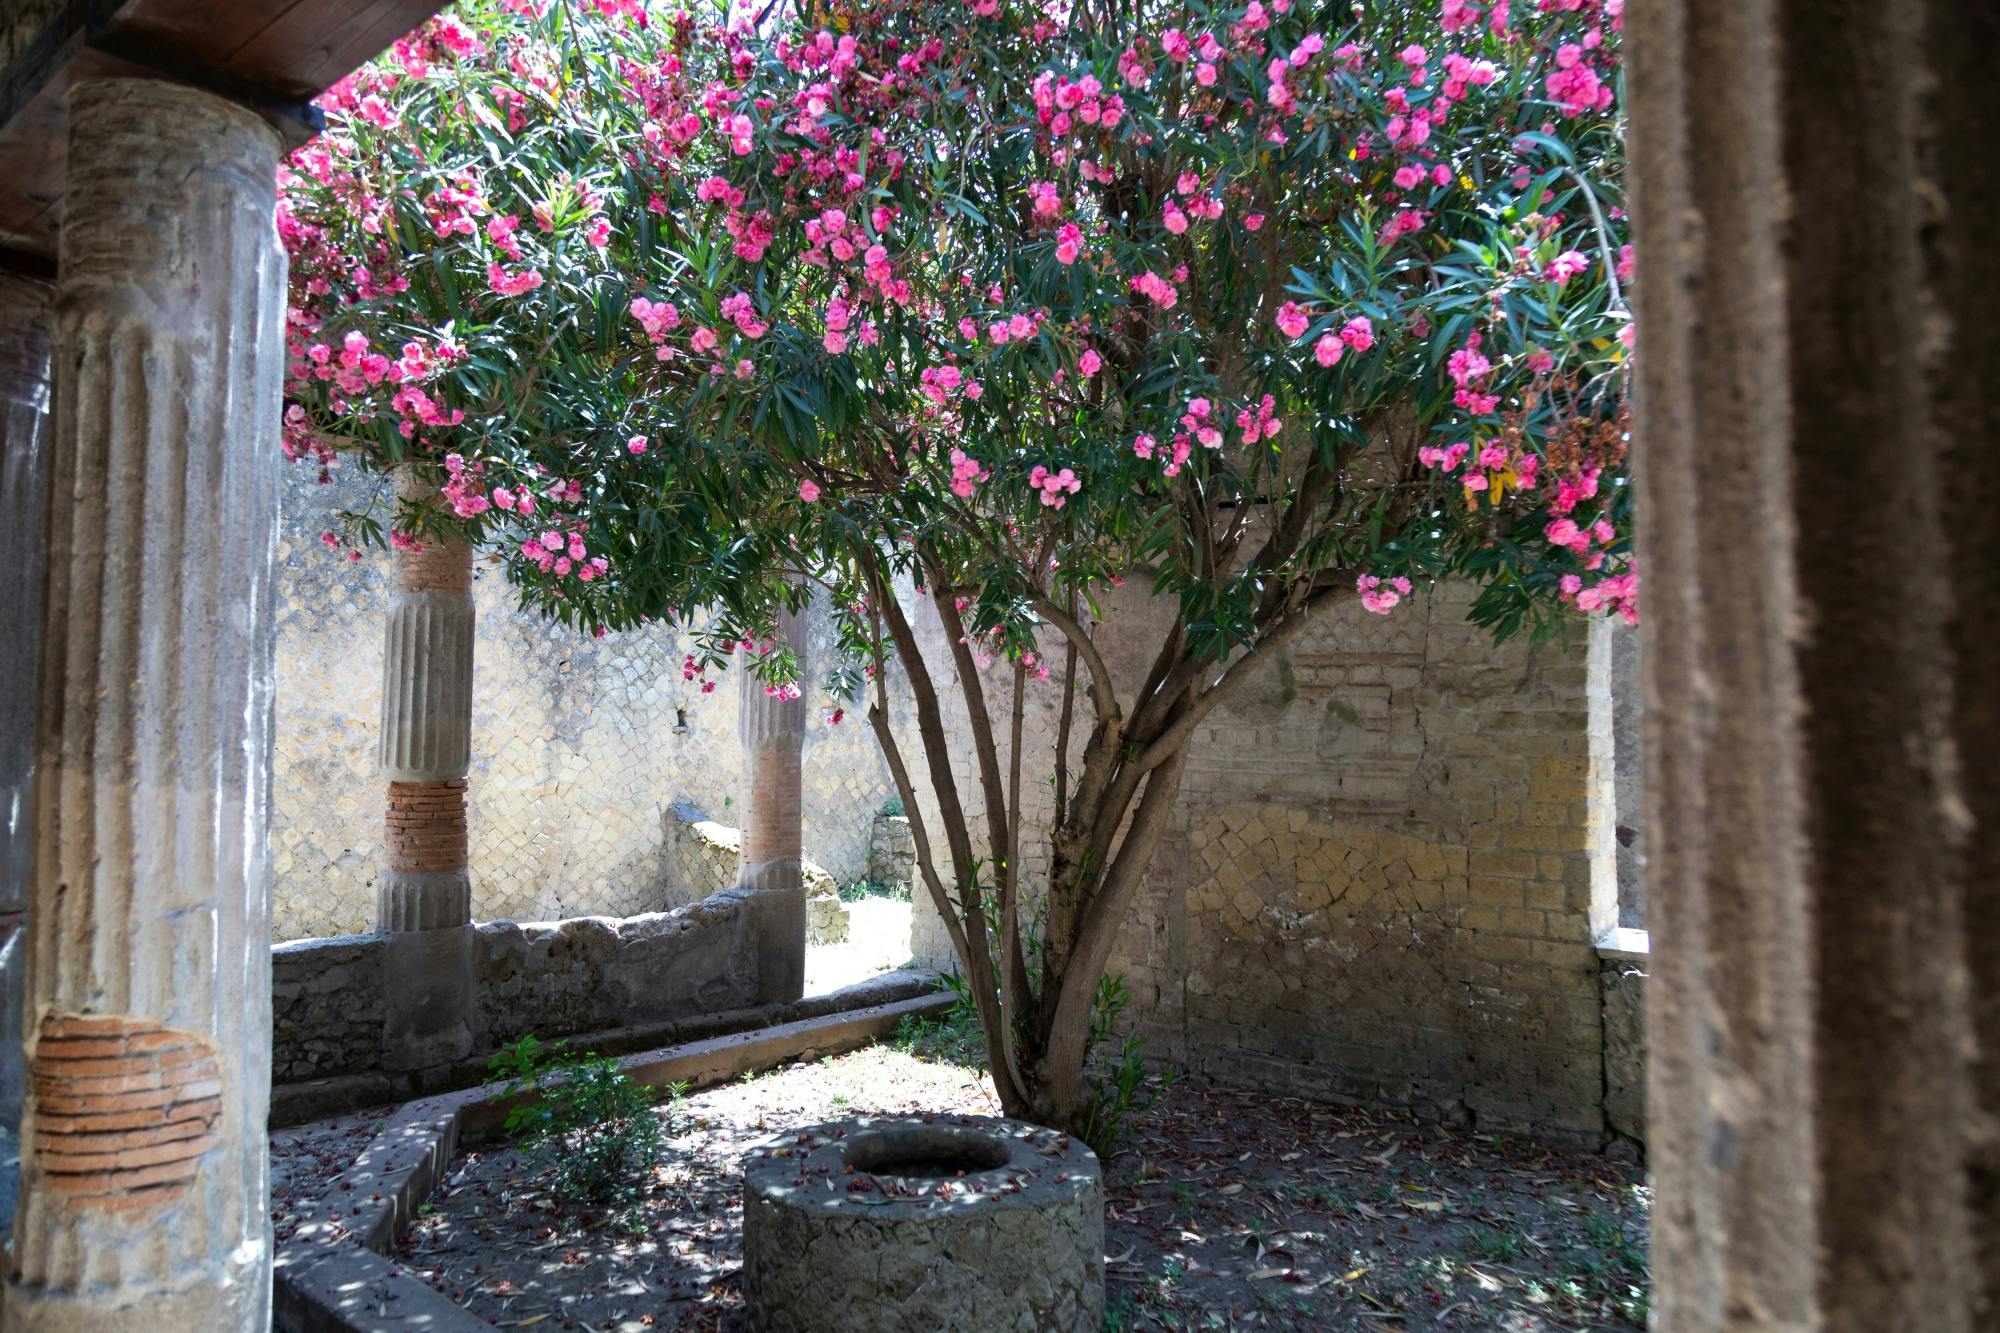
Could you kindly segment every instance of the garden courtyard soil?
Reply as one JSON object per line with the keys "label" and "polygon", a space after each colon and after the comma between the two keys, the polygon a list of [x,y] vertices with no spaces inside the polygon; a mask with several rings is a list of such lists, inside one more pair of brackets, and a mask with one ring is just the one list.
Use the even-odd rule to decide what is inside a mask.
{"label": "garden courtyard soil", "polygon": [[[1164,1089],[1107,1167],[1107,1329],[1497,1329],[1526,1333],[1645,1327],[1649,1194],[1637,1169],[1599,1157],[1364,1112],[1185,1081]],[[503,1328],[622,1330],[748,1328],[741,1299],[741,1158],[753,1146],[794,1127],[865,1113],[997,1113],[997,1102],[966,1027],[911,1024],[893,1041],[823,1061],[781,1068],[663,1105],[671,1144],[636,1205],[609,1213],[566,1208],[553,1199],[545,1173],[511,1147],[471,1152],[453,1164],[395,1253],[396,1262],[482,1320]],[[362,1115],[274,1135],[274,1216],[281,1238],[302,1219],[340,1208],[320,1192],[367,1141],[372,1119]]]}

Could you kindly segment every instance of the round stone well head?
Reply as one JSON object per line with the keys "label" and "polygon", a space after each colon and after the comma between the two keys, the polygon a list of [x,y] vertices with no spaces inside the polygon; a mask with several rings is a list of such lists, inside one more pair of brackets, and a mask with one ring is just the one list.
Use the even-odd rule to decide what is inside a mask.
{"label": "round stone well head", "polygon": [[766,1333],[859,1330],[1025,1330],[1098,1333],[1103,1318],[1103,1206],[1100,1164],[1087,1146],[1065,1134],[1009,1119],[944,1116],[853,1119],[789,1133],[756,1148],[745,1159],[743,1287],[753,1327]]}

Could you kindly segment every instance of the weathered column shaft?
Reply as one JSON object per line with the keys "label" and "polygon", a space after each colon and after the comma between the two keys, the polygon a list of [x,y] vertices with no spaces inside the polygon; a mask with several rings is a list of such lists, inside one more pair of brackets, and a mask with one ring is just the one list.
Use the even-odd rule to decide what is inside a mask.
{"label": "weathered column shaft", "polygon": [[1628,6],[1634,212],[1640,273],[1635,440],[1647,596],[1643,640],[1651,978],[1648,991],[1656,1329],[1963,1332],[2000,1326],[2000,1054],[2000,766],[2000,471],[2000,337],[1989,305],[2000,280],[1992,220],[2000,211],[2000,84],[1986,67],[2000,43],[2000,9],[1932,0],[1808,5],[1756,0],[1663,0]]}
{"label": "weathered column shaft", "polygon": [[[467,808],[475,629],[471,550],[465,542],[426,535],[417,549],[396,550],[385,634],[380,763],[388,782],[383,864],[378,881],[378,929],[391,937],[385,977],[385,1054],[391,1067],[413,1068],[463,1057],[473,1048],[474,1009]],[[424,485],[406,468],[398,474],[398,494],[405,499],[425,499]]]}
{"label": "weathered column shaft", "polygon": [[49,400],[49,309],[52,293],[48,284],[0,273],[0,680],[10,683],[0,690],[0,1127],[18,1130],[24,1081],[21,1045],[24,951],[21,942],[30,875],[29,806],[32,769],[35,671],[41,612],[43,518],[48,496],[45,439]]}
{"label": "weathered column shaft", "polygon": [[[471,590],[471,550],[464,541],[425,537],[419,549],[394,551],[391,593],[386,622],[379,764],[389,783],[384,871],[378,883],[378,928],[386,932],[458,927],[470,920],[465,778],[469,772],[475,616]],[[398,476],[398,493],[405,498],[423,498],[423,488],[405,468]]]}
{"label": "weathered column shaft", "polygon": [[265,1147],[271,1013],[267,853],[273,700],[273,598],[278,476],[271,451],[280,411],[285,260],[273,230],[277,137],[253,114],[202,92],[145,80],[82,81],[69,96],[68,178],[54,331],[56,404],[49,451],[51,504],[37,713],[23,1175],[7,1314],[10,1329],[265,1328],[271,1285]]}
{"label": "weathered column shaft", "polygon": [[[772,696],[747,667],[742,673],[738,730],[742,748],[743,818],[738,890],[752,891],[748,907],[758,963],[760,993],[767,1001],[794,1000],[802,993],[805,938],[804,884],[802,870],[802,758],[806,713],[806,699]],[[810,664],[806,614],[780,615],[778,629],[799,661],[802,674]]]}

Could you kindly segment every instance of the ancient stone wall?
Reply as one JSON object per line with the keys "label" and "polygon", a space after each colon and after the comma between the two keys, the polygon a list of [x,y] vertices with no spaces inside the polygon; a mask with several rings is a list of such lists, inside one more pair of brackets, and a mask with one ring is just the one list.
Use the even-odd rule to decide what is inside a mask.
{"label": "ancient stone wall", "polygon": [[[1380,618],[1346,606],[1276,653],[1198,733],[1173,825],[1113,959],[1134,993],[1133,1019],[1156,1054],[1217,1078],[1597,1141],[1604,1135],[1601,970],[1590,927],[1592,821],[1612,813],[1594,809],[1584,641],[1494,644],[1488,633],[1464,622],[1468,591],[1446,587]],[[1058,691],[1031,684],[1024,727],[1024,793],[1033,793],[1023,844],[1024,876],[1044,874]],[[1130,585],[1110,604],[1100,640],[1119,683],[1139,680],[1157,642],[1143,592]],[[951,956],[940,922],[919,886],[914,943],[918,958],[944,964]],[[958,732],[951,750],[960,792],[980,810],[969,738]],[[935,614],[917,617],[927,650],[948,673]],[[923,794],[918,807],[935,829],[936,801]],[[988,695],[1005,698],[996,666]]]}
{"label": "ancient stone wall", "polygon": [[[640,630],[595,640],[518,611],[500,569],[476,565],[474,591],[478,609],[469,826],[474,917],[483,920],[643,914],[667,903],[671,868],[662,858],[664,812],[682,798],[727,823],[740,814],[735,682],[704,695],[681,681],[682,640],[669,629]],[[317,540],[335,511],[387,500],[388,479],[336,468],[334,484],[317,486],[313,468],[297,466],[286,473],[279,596],[278,701],[273,839],[273,938],[281,940],[367,931],[374,925],[374,890],[384,828],[376,760],[387,563],[380,555],[349,565]],[[828,726],[816,705],[808,723],[804,761],[804,842],[809,854],[843,883],[865,874],[871,821],[893,789],[864,721]],[[816,615],[812,627],[818,663],[831,661],[830,627]]]}
{"label": "ancient stone wall", "polygon": [[[583,917],[551,922],[489,922],[476,927],[473,950],[479,1049],[489,1049],[530,1033],[546,1038],[681,1018],[760,1003],[752,950],[746,949],[740,896],[728,891],[686,908],[625,918]],[[373,1071],[381,1065],[386,936],[357,935],[298,941],[273,950],[273,1078],[280,1083]]]}

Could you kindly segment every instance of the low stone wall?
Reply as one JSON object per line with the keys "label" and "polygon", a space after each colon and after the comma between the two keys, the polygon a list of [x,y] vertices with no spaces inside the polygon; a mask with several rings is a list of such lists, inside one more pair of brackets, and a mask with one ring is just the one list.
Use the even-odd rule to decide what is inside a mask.
{"label": "low stone wall", "polygon": [[689,801],[674,802],[662,815],[662,855],[665,897],[663,905],[668,907],[695,902],[734,885],[740,865],[741,830],[711,819]]}
{"label": "low stone wall", "polygon": [[[666,1021],[759,1004],[754,950],[747,939],[742,895],[730,890],[678,910],[623,918],[583,917],[554,922],[492,922],[475,927],[474,964],[481,1049],[491,1049],[530,1033],[544,1038]],[[281,1083],[374,1071],[382,1061],[384,936],[370,935],[308,940],[280,946],[273,951],[273,1079]]]}
{"label": "low stone wall", "polygon": [[272,1030],[272,1081],[282,1083],[374,1068],[379,1063],[383,1040],[382,965],[385,939],[376,935],[348,935],[290,943],[274,948],[272,958],[273,1025]]}
{"label": "low stone wall", "polygon": [[[676,802],[663,815],[663,858],[669,869],[665,905],[672,907],[697,903],[734,885],[739,870],[742,830],[708,818],[690,802]],[[807,898],[808,943],[818,945],[844,942],[848,937],[848,912],[838,896],[838,884],[831,873],[812,859],[801,863]]]}
{"label": "low stone wall", "polygon": [[908,817],[883,814],[874,818],[871,831],[865,877],[870,881],[890,887],[911,887],[915,877],[914,865],[915,851],[910,823]]}

